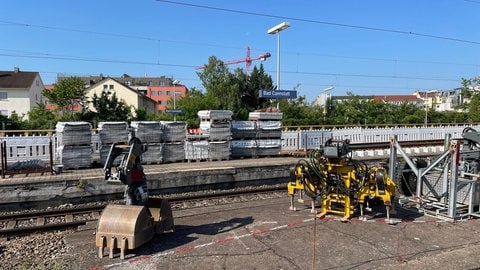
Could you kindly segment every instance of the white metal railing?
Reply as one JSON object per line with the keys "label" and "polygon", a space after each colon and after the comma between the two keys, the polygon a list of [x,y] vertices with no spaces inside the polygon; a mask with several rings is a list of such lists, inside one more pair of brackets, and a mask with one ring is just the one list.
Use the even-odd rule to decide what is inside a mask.
{"label": "white metal railing", "polygon": [[[480,131],[480,126],[468,126],[463,126],[420,127],[401,127],[369,128],[353,127],[323,130],[308,130],[282,131],[281,138],[281,151],[299,151],[313,149],[317,148],[330,138],[342,140],[349,139],[351,144],[370,143],[389,142],[392,136],[396,135],[399,142],[406,141],[439,140],[444,139],[447,134],[451,135],[453,139],[461,139],[464,128],[471,127]],[[6,154],[8,163],[33,159],[49,160],[49,144],[51,140],[53,144],[53,160],[57,160],[56,146],[57,146],[55,133],[51,136],[28,136],[6,137],[0,137],[0,143],[6,143]],[[99,155],[100,141],[97,134],[92,133],[92,149],[93,155]],[[368,152],[362,152],[358,155],[368,155]]]}

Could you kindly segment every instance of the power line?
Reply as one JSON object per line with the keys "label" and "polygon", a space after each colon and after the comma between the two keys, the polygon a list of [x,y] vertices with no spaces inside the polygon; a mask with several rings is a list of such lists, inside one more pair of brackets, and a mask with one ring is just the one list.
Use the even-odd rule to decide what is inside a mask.
{"label": "power line", "polygon": [[[78,57],[74,56],[58,55],[47,54],[35,55],[35,53],[29,53],[25,55],[0,53],[0,56],[10,57],[33,58],[41,59],[64,60],[92,62],[114,63],[129,64],[141,65],[162,66],[172,67],[189,68],[194,68],[194,66],[188,65],[172,64],[164,63],[132,61],[128,61],[115,59],[87,58]],[[398,79],[421,80],[449,81],[452,82],[459,81],[452,79],[432,78],[424,77],[400,76],[390,75],[379,75],[359,74],[337,73],[314,72],[298,71],[290,71],[282,71],[282,73],[290,74],[313,75],[329,76],[348,77],[380,78]],[[266,71],[269,72],[274,72],[272,71]]]}
{"label": "power line", "polygon": [[399,30],[383,28],[363,26],[359,25],[347,24],[315,20],[284,16],[275,15],[246,11],[215,7],[172,1],[160,0],[156,0],[159,2],[192,7],[213,10],[233,13],[264,17],[286,20],[304,22],[319,24],[342,27],[374,31],[394,33],[407,35],[411,35],[431,38],[452,41],[480,45],[480,42],[456,38],[448,37],[416,32]]}

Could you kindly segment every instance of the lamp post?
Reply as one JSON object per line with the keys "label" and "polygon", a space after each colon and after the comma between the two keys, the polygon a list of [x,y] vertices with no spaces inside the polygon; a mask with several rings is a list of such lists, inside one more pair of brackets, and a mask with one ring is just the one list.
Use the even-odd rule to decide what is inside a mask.
{"label": "lamp post", "polygon": [[173,106],[174,114],[173,112],[174,116],[174,122],[176,122],[176,85],[180,84],[180,81],[178,80],[174,80],[172,83],[174,87],[173,96]]}
{"label": "lamp post", "polygon": [[[271,28],[267,31],[267,33],[272,35],[277,34],[277,90],[281,90],[280,85],[280,32],[290,27],[290,23],[288,22],[283,22]],[[277,98],[277,110],[279,107],[279,102]]]}
{"label": "lamp post", "polygon": [[334,87],[328,87],[323,90],[324,92],[325,101],[324,104],[324,111],[323,109],[324,117],[324,124],[326,121],[326,117],[327,111],[326,109],[328,98],[329,95],[327,93],[335,89]]}
{"label": "lamp post", "polygon": [[423,98],[418,91],[414,94],[415,96],[423,101],[424,101],[425,113],[424,126],[426,127],[428,124],[428,94],[432,93],[436,93],[438,91],[436,90],[432,90],[425,92],[425,97]]}

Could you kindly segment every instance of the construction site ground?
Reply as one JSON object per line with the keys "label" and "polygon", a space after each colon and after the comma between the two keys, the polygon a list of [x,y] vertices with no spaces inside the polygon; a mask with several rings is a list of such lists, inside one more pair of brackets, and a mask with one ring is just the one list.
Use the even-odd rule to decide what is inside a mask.
{"label": "construction site ground", "polygon": [[373,206],[367,221],[362,221],[356,216],[345,222],[339,216],[329,215],[322,219],[313,219],[308,198],[304,203],[296,203],[297,211],[289,211],[290,201],[289,197],[285,191],[285,197],[281,198],[174,211],[175,231],[155,237],[152,241],[136,250],[128,252],[124,260],[120,259],[117,252],[112,260],[108,255],[107,249],[103,258],[98,258],[98,250],[95,246],[95,223],[80,228],[78,232],[67,237],[67,244],[72,245],[74,252],[71,256],[71,269],[268,269],[467,269],[480,269],[480,221],[476,219],[461,220],[452,222],[426,216],[413,205],[396,206],[391,216],[394,224],[385,223],[385,208],[380,205]]}

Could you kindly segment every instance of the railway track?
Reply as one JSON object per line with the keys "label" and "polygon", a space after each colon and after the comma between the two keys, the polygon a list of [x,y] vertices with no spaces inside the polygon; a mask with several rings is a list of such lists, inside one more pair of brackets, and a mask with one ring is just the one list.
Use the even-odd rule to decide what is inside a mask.
{"label": "railway track", "polygon": [[[70,207],[64,207],[56,209],[49,209],[0,215],[0,237],[8,240],[13,237],[28,235],[32,233],[61,230],[66,230],[87,224],[87,222],[94,222],[99,219],[103,210],[107,203],[101,203],[94,205],[90,205]],[[257,188],[253,188],[246,190],[232,190],[195,194],[181,196],[173,195],[169,198],[163,197],[169,200],[173,210],[178,209],[201,207],[217,204],[225,204],[254,199],[264,199],[264,194],[279,192],[285,193],[285,185]]]}
{"label": "railway track", "polygon": [[70,208],[64,208],[40,210],[36,211],[15,213],[4,215],[0,215],[0,236],[8,238],[12,236],[16,236],[27,235],[34,232],[59,230],[76,227],[84,225],[89,221],[93,221],[98,219],[105,205],[97,205],[93,206],[78,206]]}

